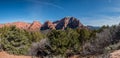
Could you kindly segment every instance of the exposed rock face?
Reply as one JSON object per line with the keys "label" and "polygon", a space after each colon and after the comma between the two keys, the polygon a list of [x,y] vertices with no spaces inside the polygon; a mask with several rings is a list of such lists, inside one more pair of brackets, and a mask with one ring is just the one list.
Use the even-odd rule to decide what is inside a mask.
{"label": "exposed rock face", "polygon": [[36,21],[35,21],[32,23],[20,22],[16,22],[3,24],[0,24],[0,28],[4,27],[5,26],[9,26],[7,27],[12,26],[16,26],[18,28],[28,30],[39,30],[41,28],[42,24],[40,22]]}
{"label": "exposed rock face", "polygon": [[7,27],[12,26],[16,26],[17,28],[24,29],[29,29],[27,28],[31,25],[29,23],[23,22],[14,22],[12,23],[0,24],[0,28],[5,26],[9,26]]}
{"label": "exposed rock face", "polygon": [[67,27],[75,29],[73,28],[84,28],[86,27],[82,24],[81,23],[79,20],[73,17],[66,17],[62,19],[54,22],[53,23],[49,21],[45,22],[41,28],[41,30],[52,29],[58,29],[56,30],[61,29],[63,30],[67,28]]}
{"label": "exposed rock face", "polygon": [[23,22],[16,22],[8,24],[8,26],[12,25],[18,27],[16,28],[25,29],[29,29],[27,28],[31,25],[29,23]]}
{"label": "exposed rock face", "polygon": [[35,21],[29,26],[29,30],[40,30],[40,29],[42,25],[40,22],[36,21]]}
{"label": "exposed rock face", "polygon": [[0,24],[0,28],[1,28],[5,25],[2,24]]}
{"label": "exposed rock face", "polygon": [[72,16],[69,20],[68,27],[71,28],[83,27],[83,24],[80,23],[80,21],[73,17]]}
{"label": "exposed rock face", "polygon": [[60,29],[64,30],[65,29],[68,27],[69,28],[73,28],[71,29],[77,28],[81,29],[82,28],[87,28],[82,24],[81,23],[77,18],[71,17],[66,17],[62,19],[54,22],[47,21],[42,25],[40,22],[36,21],[32,22],[34,23],[19,22],[8,23],[4,24],[0,24],[0,28],[6,26],[16,26],[18,28],[32,31],[36,30],[40,30],[41,28],[41,30],[54,29],[58,29],[56,30]]}
{"label": "exposed rock face", "polygon": [[57,26],[56,24],[56,29],[62,29],[62,30],[66,28],[68,24],[69,20],[69,17],[66,17],[64,18],[58,22]]}
{"label": "exposed rock face", "polygon": [[42,25],[41,30],[53,29],[55,29],[55,25],[51,22],[49,21],[47,21]]}
{"label": "exposed rock face", "polygon": [[68,27],[70,28],[74,28],[72,29],[77,28],[83,28],[83,24],[80,23],[80,21],[73,17],[66,17],[61,20],[57,22],[56,29],[62,29],[63,30]]}

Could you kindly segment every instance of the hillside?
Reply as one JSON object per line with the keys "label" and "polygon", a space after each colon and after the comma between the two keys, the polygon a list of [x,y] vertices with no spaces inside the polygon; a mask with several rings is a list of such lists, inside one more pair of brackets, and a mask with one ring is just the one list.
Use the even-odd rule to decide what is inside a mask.
{"label": "hillside", "polygon": [[[1,52],[1,54],[0,56],[4,58],[2,55],[2,54],[11,57],[20,57],[16,55],[28,55],[26,56],[19,56],[22,57],[28,57],[32,56],[39,57],[44,57],[42,58],[48,57],[55,58],[53,57],[59,58],[57,57],[64,58],[77,57],[79,58],[92,57],[96,58],[103,57],[105,58],[109,56],[111,57],[115,57],[116,53],[119,55],[120,43],[120,25],[107,26],[103,26],[98,28],[98,27],[89,26],[85,26],[77,19],[73,17],[66,17],[62,19],[54,22],[47,21],[43,24],[37,21],[35,21],[32,23],[20,22],[16,22],[10,23],[0,24],[0,50],[6,52]],[[99,29],[96,29],[97,28]],[[114,51],[116,52],[113,52]]]}

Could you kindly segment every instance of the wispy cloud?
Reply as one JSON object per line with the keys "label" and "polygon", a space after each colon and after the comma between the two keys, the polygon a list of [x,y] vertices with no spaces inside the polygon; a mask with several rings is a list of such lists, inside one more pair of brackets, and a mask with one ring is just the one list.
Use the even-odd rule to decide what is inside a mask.
{"label": "wispy cloud", "polygon": [[[64,10],[64,8],[54,3],[50,2],[46,0],[28,0],[26,1],[32,2],[38,4],[50,6],[55,7],[59,9]],[[57,1],[59,0],[55,0]]]}
{"label": "wispy cloud", "polygon": [[120,7],[115,7],[111,8],[111,11],[116,12],[120,12]]}
{"label": "wispy cloud", "polygon": [[120,23],[120,16],[100,16],[102,17],[93,18],[89,17],[85,18],[81,18],[82,21],[87,25],[100,26],[107,25],[111,26],[112,25],[116,25]]}
{"label": "wispy cloud", "polygon": [[[31,3],[31,5],[27,7],[27,11],[29,13],[29,16],[31,16],[33,19],[37,19],[40,20],[43,23],[44,21],[47,21],[45,20],[46,18],[49,19],[49,18],[47,18],[47,16],[46,15],[48,15],[48,14],[46,14],[46,12],[48,13],[47,11],[52,12],[52,15],[54,12],[51,11],[54,8],[57,11],[57,10],[65,11],[65,9],[62,7],[56,4],[59,2],[59,0],[55,0],[55,2],[49,1],[48,0],[24,0]],[[55,3],[55,2],[57,2]],[[49,16],[48,17],[49,17]]]}

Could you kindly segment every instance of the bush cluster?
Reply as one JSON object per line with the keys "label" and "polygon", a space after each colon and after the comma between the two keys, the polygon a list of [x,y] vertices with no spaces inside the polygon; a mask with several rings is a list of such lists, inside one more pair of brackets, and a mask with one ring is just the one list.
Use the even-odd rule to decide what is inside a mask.
{"label": "bush cluster", "polygon": [[19,29],[14,26],[8,27],[4,26],[6,27],[0,28],[0,48],[3,50],[8,52],[8,53],[20,55],[21,54],[26,55],[28,53],[28,49],[30,48],[32,42],[36,42],[40,40],[44,37],[40,32],[29,32],[25,30]]}

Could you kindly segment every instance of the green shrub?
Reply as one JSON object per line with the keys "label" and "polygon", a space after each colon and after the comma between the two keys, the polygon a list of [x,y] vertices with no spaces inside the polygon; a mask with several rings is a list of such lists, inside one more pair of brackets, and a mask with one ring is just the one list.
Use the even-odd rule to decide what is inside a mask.
{"label": "green shrub", "polygon": [[67,51],[68,50],[72,52],[75,52],[80,50],[80,46],[79,35],[76,31],[71,29],[67,29],[67,30],[62,31],[64,30],[53,30],[48,34],[48,38],[50,42],[51,48],[52,46],[53,54],[56,55],[60,54],[65,55]]}
{"label": "green shrub", "polygon": [[29,45],[29,40],[25,34],[24,30],[17,29],[16,27],[12,26],[13,27],[9,27],[8,30],[5,31],[5,33],[1,35],[1,43],[3,47],[3,51],[4,50],[10,53],[15,54],[27,54],[27,48],[28,50],[30,43]]}
{"label": "green shrub", "polygon": [[3,50],[8,52],[12,54],[19,54],[17,55],[22,54],[26,55],[28,53],[28,49],[29,49],[32,43],[32,42],[36,42],[40,41],[43,37],[46,37],[44,36],[39,32],[41,31],[38,31],[32,32],[17,28],[14,26],[8,27],[4,26],[6,27],[0,28],[0,43],[1,45]]}

